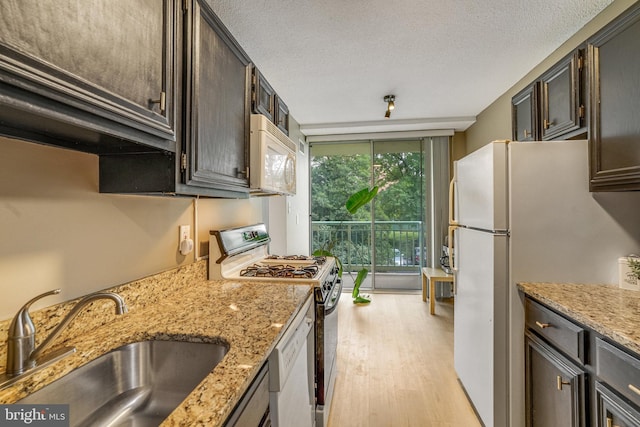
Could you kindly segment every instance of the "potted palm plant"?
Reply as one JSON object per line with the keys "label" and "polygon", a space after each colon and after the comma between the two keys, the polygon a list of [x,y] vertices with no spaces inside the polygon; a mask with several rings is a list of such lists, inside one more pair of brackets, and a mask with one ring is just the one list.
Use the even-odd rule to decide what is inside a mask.
{"label": "potted palm plant", "polygon": [[[370,189],[366,187],[352,194],[345,203],[345,207],[349,213],[353,215],[361,208],[371,202],[378,192],[378,186],[375,186]],[[360,294],[360,287],[368,275],[368,269],[363,266],[358,272],[354,280],[354,285],[352,293],[353,302],[357,304],[366,304],[371,302],[370,296]],[[339,277],[342,277],[343,271],[343,265],[340,259],[333,252],[336,242],[335,240],[330,240],[325,243],[321,249],[314,251],[313,256],[329,256],[334,257],[339,268]],[[349,272],[350,276],[353,273]]]}

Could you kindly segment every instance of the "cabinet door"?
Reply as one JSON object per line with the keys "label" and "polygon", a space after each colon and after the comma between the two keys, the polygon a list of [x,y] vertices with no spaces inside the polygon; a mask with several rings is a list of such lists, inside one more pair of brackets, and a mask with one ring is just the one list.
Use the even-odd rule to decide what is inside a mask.
{"label": "cabinet door", "polygon": [[585,425],[585,407],[584,398],[585,376],[583,371],[537,337],[527,334],[526,339],[526,356],[525,360],[526,370],[525,376],[526,390],[526,418],[528,427],[581,427]]}
{"label": "cabinet door", "polygon": [[537,123],[538,110],[537,101],[537,82],[527,87],[512,98],[512,139],[519,141],[530,141],[537,140],[538,136]]}
{"label": "cabinet door", "polygon": [[96,130],[100,133],[146,143],[162,148],[175,150],[175,145],[167,142],[175,140],[175,28],[174,21],[176,2],[168,0],[4,0],[0,4],[0,85],[4,85],[3,92],[10,95],[0,100],[6,106],[0,116],[13,110],[42,117],[46,120],[69,124],[85,131],[68,132],[58,126],[51,125],[49,129],[40,129],[37,120],[19,124],[25,130],[59,132],[65,137],[88,140],[86,129]]}
{"label": "cabinet door", "polygon": [[597,414],[598,423],[598,427],[634,427],[640,425],[640,413],[633,407],[628,404],[602,383],[596,382],[595,386],[598,415]]}
{"label": "cabinet door", "polygon": [[559,62],[540,78],[541,98],[541,117],[542,121],[541,136],[542,140],[556,139],[562,135],[581,128],[584,116],[584,108],[581,95],[581,78],[583,67],[583,51],[577,50]]}
{"label": "cabinet door", "polygon": [[275,92],[271,86],[255,66],[253,69],[252,108],[253,112],[257,114],[264,114],[270,121],[275,122]]}
{"label": "cabinet door", "polygon": [[247,165],[250,110],[250,95],[251,65],[248,57],[204,0],[194,0],[190,9],[189,36],[186,41],[187,63],[187,85],[185,111],[186,118],[184,149],[187,161],[182,163],[184,184],[234,191],[248,191]]}
{"label": "cabinet door", "polygon": [[591,191],[624,190],[640,190],[640,121],[637,116],[640,109],[640,87],[638,76],[640,76],[640,3],[638,3],[598,33],[588,41],[590,64],[589,74],[591,107],[590,112],[590,185]]}
{"label": "cabinet door", "polygon": [[281,131],[287,135],[289,135],[289,110],[286,105],[278,95],[275,96],[276,112],[276,118],[275,122],[277,126]]}

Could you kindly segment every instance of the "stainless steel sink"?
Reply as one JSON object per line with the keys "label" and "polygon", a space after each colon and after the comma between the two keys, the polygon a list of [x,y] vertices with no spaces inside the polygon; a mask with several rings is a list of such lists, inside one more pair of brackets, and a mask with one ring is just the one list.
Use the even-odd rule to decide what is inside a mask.
{"label": "stainless steel sink", "polygon": [[171,341],[142,341],[122,346],[75,370],[40,390],[17,402],[23,404],[70,404],[70,426],[157,426],[168,416],[223,358],[229,348],[218,344]]}

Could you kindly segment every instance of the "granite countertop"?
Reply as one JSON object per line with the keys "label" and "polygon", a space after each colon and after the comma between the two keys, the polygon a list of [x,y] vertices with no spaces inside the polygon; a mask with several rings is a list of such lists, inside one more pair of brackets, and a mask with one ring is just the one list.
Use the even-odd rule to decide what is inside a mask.
{"label": "granite countertop", "polygon": [[571,318],[635,352],[640,354],[640,292],[622,289],[613,285],[557,283],[519,283],[518,288],[526,294]]}
{"label": "granite countertop", "polygon": [[[180,271],[178,277],[171,273],[155,277],[141,285],[137,282],[112,289],[124,297],[129,307],[129,313],[120,316],[114,315],[113,302],[99,301],[87,307],[55,341],[61,345],[76,346],[77,352],[70,356],[0,392],[0,403],[12,403],[50,383],[76,368],[123,344],[150,339],[224,343],[230,347],[225,357],[164,422],[162,426],[221,426],[246,390],[276,344],[277,340],[312,293],[312,285],[271,282],[230,281],[208,281],[200,265],[194,275],[192,271]],[[33,313],[34,322],[38,328],[38,342],[55,326],[72,306],[75,300]],[[6,343],[8,321],[0,322],[0,339]],[[2,345],[0,373],[5,370],[6,356],[6,345]]]}

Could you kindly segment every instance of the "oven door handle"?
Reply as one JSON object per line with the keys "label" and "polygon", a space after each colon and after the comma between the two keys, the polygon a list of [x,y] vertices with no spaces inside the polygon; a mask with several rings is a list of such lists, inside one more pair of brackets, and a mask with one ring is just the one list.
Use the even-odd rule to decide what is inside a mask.
{"label": "oven door handle", "polygon": [[342,293],[342,286],[343,288],[342,280],[339,278],[336,282],[336,283],[330,294],[329,298],[335,294],[334,290],[335,292],[336,287],[338,287],[337,297],[333,303],[334,304],[328,304],[326,308],[325,309],[325,316],[327,316],[334,312],[336,309],[340,298]]}

